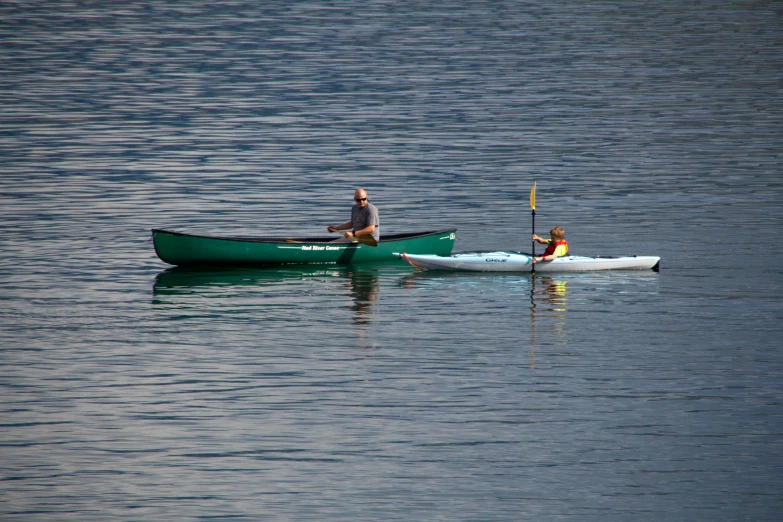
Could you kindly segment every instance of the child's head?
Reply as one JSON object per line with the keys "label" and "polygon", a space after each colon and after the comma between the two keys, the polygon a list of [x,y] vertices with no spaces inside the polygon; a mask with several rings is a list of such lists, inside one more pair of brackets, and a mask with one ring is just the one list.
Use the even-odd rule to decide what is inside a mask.
{"label": "child's head", "polygon": [[559,226],[556,226],[550,230],[550,235],[552,239],[556,241],[563,240],[565,236],[565,232],[563,228]]}

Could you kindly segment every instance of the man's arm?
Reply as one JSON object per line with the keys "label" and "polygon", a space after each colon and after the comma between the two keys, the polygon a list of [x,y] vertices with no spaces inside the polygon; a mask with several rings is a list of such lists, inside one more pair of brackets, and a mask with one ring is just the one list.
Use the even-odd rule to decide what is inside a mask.
{"label": "man's arm", "polygon": [[333,225],[327,226],[327,231],[331,232],[349,229],[352,227],[352,223],[353,222],[349,221],[340,225],[332,226]]}
{"label": "man's arm", "polygon": [[371,236],[373,233],[375,229],[375,225],[371,224],[364,228],[356,231],[353,234],[354,237],[363,236]]}

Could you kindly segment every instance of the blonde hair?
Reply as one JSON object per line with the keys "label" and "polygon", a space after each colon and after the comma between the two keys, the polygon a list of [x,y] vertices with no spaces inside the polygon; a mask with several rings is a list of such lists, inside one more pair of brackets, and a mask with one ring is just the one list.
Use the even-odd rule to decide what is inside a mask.
{"label": "blonde hair", "polygon": [[559,240],[563,240],[565,236],[565,232],[563,228],[559,226],[554,226],[550,231],[550,235],[555,239]]}

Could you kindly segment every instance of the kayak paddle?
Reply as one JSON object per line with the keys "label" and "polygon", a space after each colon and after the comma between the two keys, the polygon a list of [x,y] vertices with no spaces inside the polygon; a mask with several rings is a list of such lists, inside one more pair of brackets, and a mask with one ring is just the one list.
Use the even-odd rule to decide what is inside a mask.
{"label": "kayak paddle", "polygon": [[[535,181],[530,193],[530,205],[532,212],[532,234],[535,235],[535,196],[536,184]],[[532,261],[535,257],[535,247],[536,241],[532,239],[532,244],[531,273],[535,273],[535,263]]]}

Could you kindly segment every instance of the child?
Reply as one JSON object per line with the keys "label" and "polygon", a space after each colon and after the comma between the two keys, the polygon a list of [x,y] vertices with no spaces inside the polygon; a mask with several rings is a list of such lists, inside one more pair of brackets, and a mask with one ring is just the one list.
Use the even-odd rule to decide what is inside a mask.
{"label": "child", "polygon": [[542,261],[550,261],[562,256],[565,256],[568,252],[568,245],[564,238],[565,238],[565,232],[562,227],[556,226],[550,230],[551,239],[545,239],[535,234],[532,235],[532,239],[542,244],[548,244],[548,246],[541,257],[535,257],[531,260],[534,263]]}

